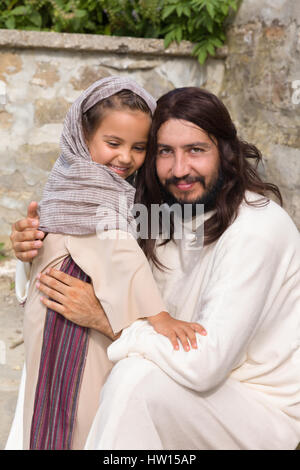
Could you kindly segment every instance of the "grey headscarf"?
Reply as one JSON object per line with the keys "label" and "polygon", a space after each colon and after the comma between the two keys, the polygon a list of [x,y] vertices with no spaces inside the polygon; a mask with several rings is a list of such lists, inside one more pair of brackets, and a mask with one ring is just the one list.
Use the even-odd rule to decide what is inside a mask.
{"label": "grey headscarf", "polygon": [[85,90],[70,108],[65,120],[60,142],[61,153],[52,170],[45,187],[42,200],[39,205],[40,221],[40,230],[47,232],[80,235],[92,234],[101,229],[121,229],[135,233],[135,221],[130,209],[134,202],[135,188],[106,166],[92,161],[89,151],[85,142],[82,126],[82,115],[100,101],[119,92],[124,89],[130,90],[143,98],[153,114],[156,107],[156,100],[132,79],[113,76],[98,81]]}

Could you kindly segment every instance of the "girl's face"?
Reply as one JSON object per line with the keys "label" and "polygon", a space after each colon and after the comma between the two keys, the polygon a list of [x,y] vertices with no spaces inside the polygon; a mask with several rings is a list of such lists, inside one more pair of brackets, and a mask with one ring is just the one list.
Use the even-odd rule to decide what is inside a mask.
{"label": "girl's face", "polygon": [[142,111],[126,109],[120,110],[109,111],[102,120],[98,128],[91,139],[87,143],[91,157],[93,161],[107,166],[123,178],[127,178],[140,168],[144,161],[146,152],[146,148],[151,122],[151,117]]}

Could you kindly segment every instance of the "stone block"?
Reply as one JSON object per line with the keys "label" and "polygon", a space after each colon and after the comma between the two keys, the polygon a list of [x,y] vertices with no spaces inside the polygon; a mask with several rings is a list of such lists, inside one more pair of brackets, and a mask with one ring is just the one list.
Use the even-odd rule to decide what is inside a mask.
{"label": "stone block", "polygon": [[35,115],[34,117],[35,125],[39,127],[48,124],[62,123],[66,116],[67,112],[71,105],[72,104],[61,97],[58,97],[53,99],[48,100],[43,98],[37,99],[34,104],[35,108]]}
{"label": "stone block", "polygon": [[53,86],[59,79],[59,74],[58,69],[56,64],[49,62],[43,61],[39,61],[36,65],[36,71],[31,81],[32,84],[40,86],[45,88]]}
{"label": "stone block", "polygon": [[290,189],[294,188],[300,190],[300,149],[295,148],[281,145],[270,145],[270,157],[268,161],[268,165],[270,173],[272,173],[280,183],[280,185],[284,186]]}
{"label": "stone block", "polygon": [[96,81],[111,75],[108,70],[100,66],[95,66],[85,65],[80,67],[78,75],[76,77],[72,77],[70,81],[75,90],[84,90],[94,83]]}
{"label": "stone block", "polygon": [[15,74],[21,71],[22,67],[22,60],[20,55],[15,53],[7,52],[1,52],[0,55],[0,80],[8,81],[7,80],[7,75],[10,75]]}
{"label": "stone block", "polygon": [[5,111],[0,111],[0,128],[6,130],[10,130],[12,126],[13,122],[13,115]]}

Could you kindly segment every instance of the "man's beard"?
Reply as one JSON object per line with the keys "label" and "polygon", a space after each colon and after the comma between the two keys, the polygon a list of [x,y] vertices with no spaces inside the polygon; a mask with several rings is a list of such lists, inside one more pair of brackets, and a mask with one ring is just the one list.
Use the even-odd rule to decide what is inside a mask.
{"label": "man's beard", "polygon": [[[204,204],[204,212],[207,212],[216,208],[216,201],[219,193],[223,186],[224,180],[221,168],[219,168],[218,174],[210,184],[206,185],[204,178],[200,176],[198,177],[191,177],[181,178],[173,177],[167,180],[163,186],[161,182],[159,182],[161,189],[162,194],[163,202],[171,206],[174,204],[180,204],[183,210],[185,204],[192,204],[192,216],[195,216],[197,214],[196,209],[197,204]],[[180,181],[186,183],[186,184],[194,182],[200,182],[205,190],[204,194],[200,197],[196,199],[191,201],[185,200],[185,198],[177,198],[166,188],[171,184],[175,184]]]}

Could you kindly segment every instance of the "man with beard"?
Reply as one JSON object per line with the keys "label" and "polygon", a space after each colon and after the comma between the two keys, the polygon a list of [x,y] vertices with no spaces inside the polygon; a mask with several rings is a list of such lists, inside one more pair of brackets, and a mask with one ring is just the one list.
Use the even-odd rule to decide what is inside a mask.
{"label": "man with beard", "polygon": [[[263,182],[251,160],[258,164],[262,157],[257,148],[240,140],[227,110],[216,96],[197,88],[182,88],[160,97],[153,121],[146,161],[137,178],[136,200],[148,209],[150,232],[152,204],[192,204],[195,210],[193,220],[182,220],[184,239],[176,239],[173,226],[168,239],[163,239],[163,226],[157,241],[149,236],[141,240],[141,245],[153,269],[153,273],[169,310],[175,318],[201,323],[207,331],[207,336],[197,335],[198,348],[173,350],[166,337],[156,333],[146,320],[135,321],[108,349],[108,355],[114,366],[102,390],[100,403],[85,449],[295,449],[300,439],[300,370],[299,366],[300,324],[300,249],[299,234],[289,215],[276,203],[266,196],[270,192],[281,200],[280,192],[275,185]],[[48,275],[42,275],[40,290],[50,298],[44,298],[44,303],[73,321],[89,326],[95,317],[103,319],[102,333],[111,334],[103,312],[90,287],[53,269]],[[28,218],[17,224],[11,238],[18,257],[23,260],[30,258],[36,231],[29,230]],[[197,204],[204,204],[204,217],[196,217]],[[199,240],[202,226],[205,239]]]}

